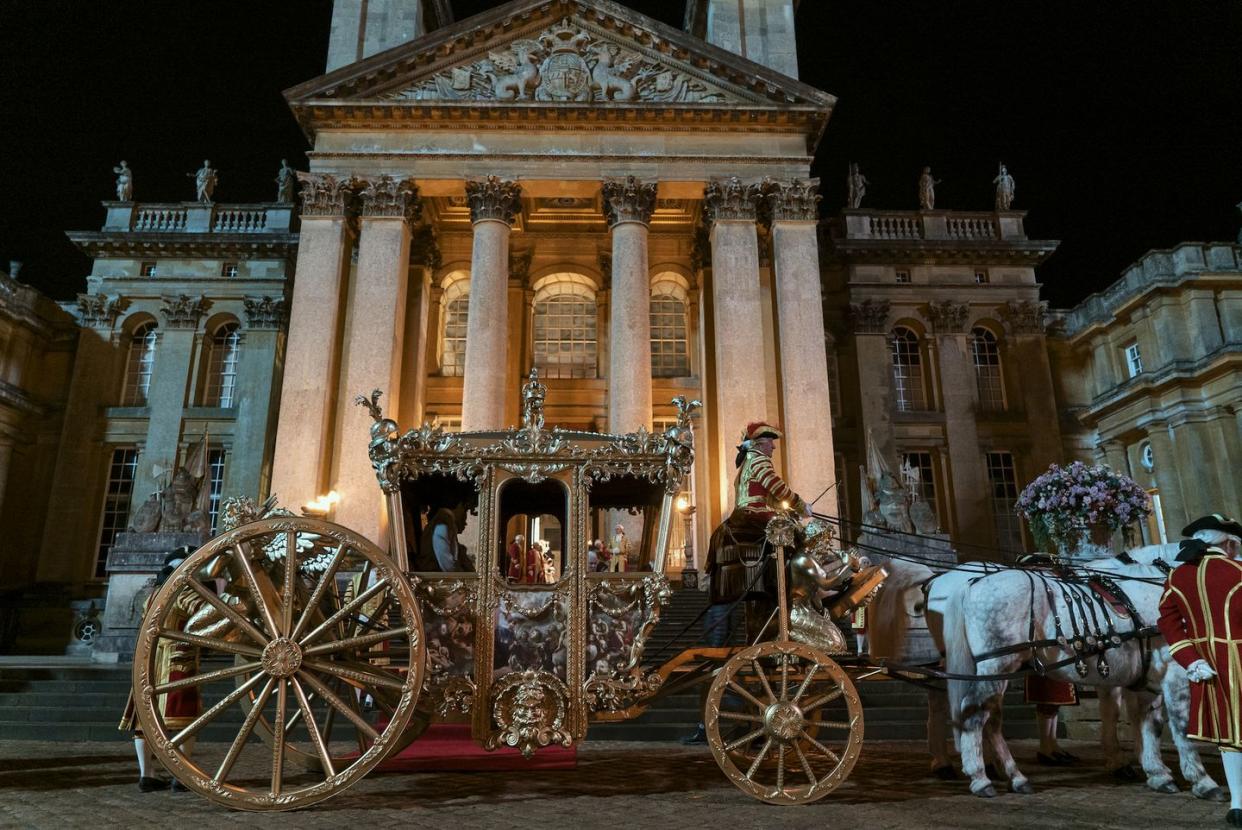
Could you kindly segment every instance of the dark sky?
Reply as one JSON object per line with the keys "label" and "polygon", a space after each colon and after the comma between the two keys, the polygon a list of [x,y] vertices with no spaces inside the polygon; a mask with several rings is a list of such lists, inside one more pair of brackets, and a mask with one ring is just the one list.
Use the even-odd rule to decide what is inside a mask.
{"label": "dark sky", "polygon": [[[1047,298],[1063,306],[1107,285],[1146,250],[1183,241],[1234,239],[1242,195],[1242,2],[1180,2],[896,2],[803,0],[798,16],[801,79],[840,98],[815,162],[828,212],[843,205],[845,164],[857,159],[871,182],[868,206],[913,209],[918,169],[929,163],[939,178],[938,207],[989,210],[996,164],[1004,159],[1017,181],[1016,207],[1029,210],[1030,234],[1064,241],[1059,252],[1040,270]],[[113,186],[112,166],[123,157],[134,167],[138,201],[175,201],[193,197],[189,174],[207,156],[221,172],[216,197],[224,202],[272,199],[274,174],[282,156],[304,169],[306,144],[282,100],[280,91],[323,72],[332,0],[179,0],[175,3],[0,0],[0,187],[0,260],[22,259],[24,279],[57,297],[72,297],[90,265],[63,237],[65,229],[98,230]],[[681,0],[632,0],[626,4],[679,26]],[[459,20],[497,2],[454,0]]]}

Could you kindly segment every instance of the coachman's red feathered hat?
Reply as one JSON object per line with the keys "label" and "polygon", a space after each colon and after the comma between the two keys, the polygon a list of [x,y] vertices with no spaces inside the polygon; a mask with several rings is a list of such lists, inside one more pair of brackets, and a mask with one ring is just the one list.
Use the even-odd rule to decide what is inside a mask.
{"label": "coachman's red feathered hat", "polygon": [[768,436],[777,439],[783,438],[783,432],[777,427],[762,421],[747,423],[743,440],[752,441],[764,436]]}

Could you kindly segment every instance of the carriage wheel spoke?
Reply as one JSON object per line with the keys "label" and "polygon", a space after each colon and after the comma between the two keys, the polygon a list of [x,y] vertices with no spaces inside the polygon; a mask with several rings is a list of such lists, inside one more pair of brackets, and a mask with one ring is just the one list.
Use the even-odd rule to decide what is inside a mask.
{"label": "carriage wheel spoke", "polygon": [[849,730],[852,728],[852,724],[848,722],[838,721],[817,721],[816,724],[819,728],[825,728]]}
{"label": "carriage wheel spoke", "polygon": [[282,789],[285,736],[285,720],[287,708],[287,684],[285,678],[279,678],[277,682],[277,698],[272,753],[271,792],[273,796],[280,795]]}
{"label": "carriage wheel spoke", "polygon": [[764,723],[763,718],[759,716],[745,713],[721,710],[719,714],[720,719],[758,723]]}
{"label": "carriage wheel spoke", "polygon": [[761,727],[728,744],[724,748],[725,752],[730,752],[758,737],[764,733],[764,729]]}
{"label": "carriage wheel spoke", "polygon": [[761,764],[772,744],[772,738],[767,738],[762,748],[756,756],[753,761],[745,776],[748,780],[752,779],[755,773]]}
{"label": "carriage wheel spoke", "polygon": [[294,596],[298,569],[297,546],[297,532],[289,529],[285,534],[285,556],[283,580],[281,630],[287,637],[292,632],[294,608]]}
{"label": "carriage wheel spoke", "polygon": [[[286,734],[290,733],[294,727],[302,718],[304,713],[299,705],[299,709],[295,710],[288,720],[285,727]],[[315,698],[315,693],[311,692],[307,697],[307,702]]]}
{"label": "carriage wheel spoke", "polygon": [[812,664],[808,670],[805,677],[793,697],[792,702],[798,702],[809,686],[815,674],[819,668],[818,664]]}
{"label": "carriage wheel spoke", "polygon": [[752,661],[752,665],[762,685],[765,692],[768,696],[770,702],[776,702],[776,697],[766,676],[757,659]]}
{"label": "carriage wheel spoke", "polygon": [[263,596],[253,564],[250,560],[250,546],[244,542],[239,542],[233,549],[234,554],[233,558],[240,566],[253,600],[270,635],[274,637],[280,637],[280,630],[277,626],[270,607]]}
{"label": "carriage wheel spoke", "polygon": [[761,702],[752,694],[738,683],[731,679],[728,683],[728,687],[739,694],[753,704],[761,711],[766,709],[767,705]]}
{"label": "carriage wheel spoke", "polygon": [[811,785],[817,784],[818,780],[806,756],[801,747],[798,743],[794,743],[793,745],[801,766]]}
{"label": "carriage wheel spoke", "polygon": [[316,726],[305,691],[295,678],[290,678],[290,682],[294,690],[306,729],[319,755],[325,776],[325,780],[335,776],[335,770],[323,737]]}
{"label": "carriage wheel spoke", "polygon": [[788,747],[781,743],[778,748],[778,759],[776,783],[777,790],[784,790],[785,763],[785,757]]}
{"label": "carriage wheel spoke", "polygon": [[202,674],[197,674],[190,677],[158,685],[153,688],[154,694],[158,695],[233,677],[260,668],[261,664],[257,662],[248,662],[243,664]]}
{"label": "carriage wheel spoke", "polygon": [[786,701],[788,692],[789,660],[789,655],[783,655],[781,662],[781,682],[780,701]]}
{"label": "carriage wheel spoke", "polygon": [[253,657],[260,657],[263,651],[256,647],[187,633],[173,629],[160,629],[159,636],[163,638],[196,646],[202,649],[207,649]]}
{"label": "carriage wheel spoke", "polygon": [[814,747],[824,754],[833,764],[840,764],[840,757],[818,741],[804,730],[800,730],[800,737],[808,742]]}
{"label": "carriage wheel spoke", "polygon": [[170,743],[175,746],[179,746],[187,739],[193,736],[251,690],[265,675],[261,673],[257,673],[194,720],[170,739]]}
{"label": "carriage wheel spoke", "polygon": [[196,579],[191,578],[188,582],[190,587],[225,617],[231,621],[254,641],[265,646],[269,640],[252,623],[241,616],[238,612],[223,601],[213,592],[209,590]]}
{"label": "carriage wheel spoke", "polygon": [[242,725],[224,758],[213,779],[213,784],[219,786],[223,783],[241,753],[257,722],[277,680],[269,677]]}
{"label": "carriage wheel spoke", "polygon": [[338,546],[331,559],[327,568],[321,576],[289,637],[296,641],[318,608],[328,588],[335,585],[335,574],[344,560],[344,555],[348,547],[343,543]]}
{"label": "carriage wheel spoke", "polygon": [[303,652],[304,656],[310,656],[335,652],[355,648],[360,648],[408,634],[409,628],[404,627],[396,629],[390,629],[323,644],[309,648]]}
{"label": "carriage wheel spoke", "polygon": [[381,602],[370,617],[365,619],[360,615],[352,615],[345,621],[347,625],[352,628],[354,635],[375,630],[388,619],[386,615],[394,597],[390,592]]}
{"label": "carriage wheel spoke", "polygon": [[313,687],[320,695],[326,701],[350,721],[373,741],[379,739],[379,733],[359,715],[346,704],[324,684],[304,669],[300,669],[296,674]]}
{"label": "carriage wheel spoke", "polygon": [[362,670],[345,664],[313,659],[304,659],[302,665],[340,678],[347,681],[354,681],[354,685],[365,690],[366,685],[403,690],[406,685],[393,677]]}
{"label": "carriage wheel spoke", "polygon": [[842,688],[836,688],[831,692],[824,694],[808,703],[804,706],[800,707],[804,713],[820,707],[840,697],[843,693]]}
{"label": "carriage wheel spoke", "polygon": [[388,579],[381,579],[380,581],[344,605],[298,642],[304,646],[312,642],[332,627],[338,622],[364,605],[379,592],[388,589]]}

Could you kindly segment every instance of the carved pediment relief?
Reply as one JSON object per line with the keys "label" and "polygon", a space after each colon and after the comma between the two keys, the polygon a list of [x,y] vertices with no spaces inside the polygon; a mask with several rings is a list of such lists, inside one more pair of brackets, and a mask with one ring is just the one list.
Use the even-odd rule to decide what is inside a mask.
{"label": "carved pediment relief", "polygon": [[574,18],[566,18],[538,33],[489,48],[485,54],[467,62],[441,69],[409,86],[379,95],[380,99],[394,101],[470,101],[704,103],[757,102],[760,98],[714,84],[690,67],[631,42],[626,42]]}

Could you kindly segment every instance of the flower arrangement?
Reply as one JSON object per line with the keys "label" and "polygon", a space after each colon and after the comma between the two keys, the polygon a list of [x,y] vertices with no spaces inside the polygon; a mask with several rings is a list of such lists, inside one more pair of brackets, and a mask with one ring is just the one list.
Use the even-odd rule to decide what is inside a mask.
{"label": "flower arrangement", "polygon": [[[1076,549],[1087,540],[1104,544],[1112,533],[1150,515],[1152,509],[1150,498],[1141,486],[1131,478],[1102,465],[1089,465],[1077,461],[1063,467],[1055,464],[1024,488],[1016,504],[1017,511],[1028,520],[1036,543],[1040,549],[1065,552]],[[1106,533],[1104,540],[1096,540],[1094,531]]]}

